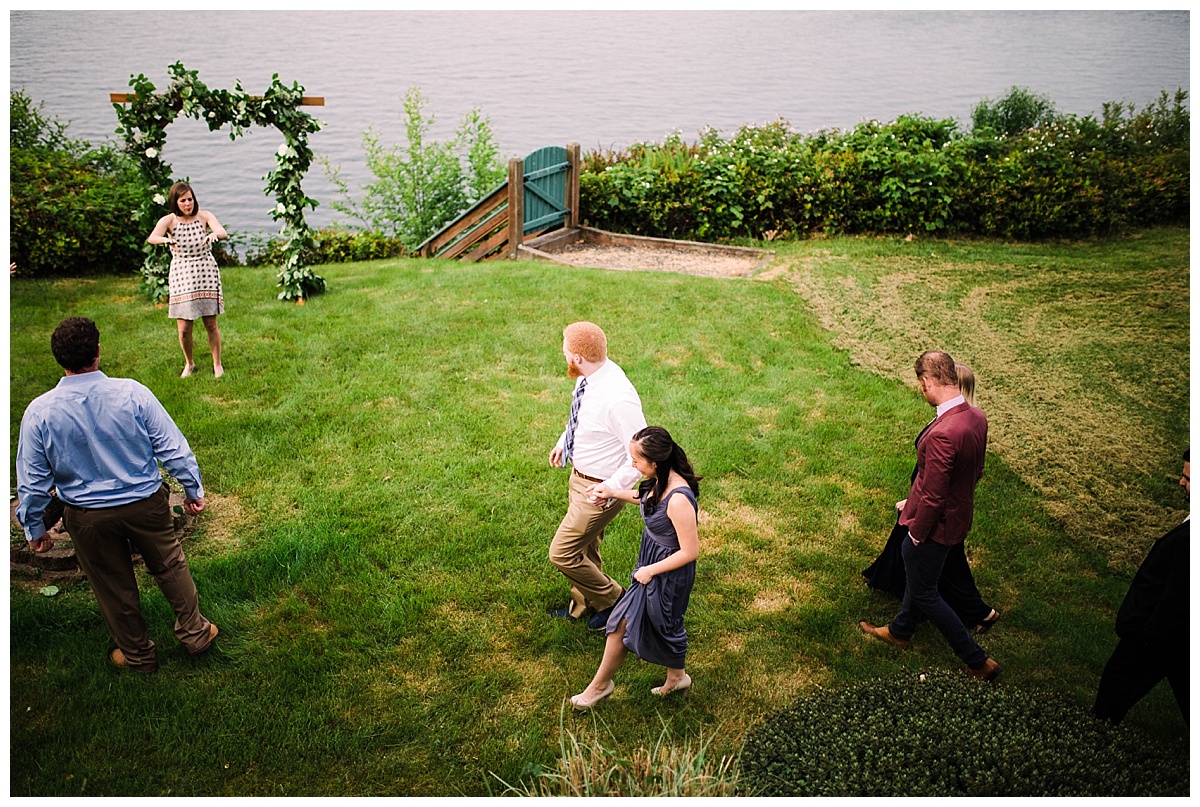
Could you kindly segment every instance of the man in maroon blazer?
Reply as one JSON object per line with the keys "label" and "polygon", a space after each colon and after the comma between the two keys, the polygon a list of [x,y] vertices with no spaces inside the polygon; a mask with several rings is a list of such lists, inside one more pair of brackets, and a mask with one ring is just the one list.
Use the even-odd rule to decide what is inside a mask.
{"label": "man in maroon blazer", "polygon": [[1002,668],[979,646],[938,590],[938,581],[950,548],[963,542],[972,524],[975,487],[983,472],[987,437],[987,420],[981,411],[967,404],[960,392],[953,358],[942,351],[925,351],[914,364],[920,391],[930,405],[936,407],[937,416],[917,442],[917,473],[899,520],[910,532],[903,544],[902,555],[907,581],[900,611],[888,626],[877,627],[866,621],[858,623],[864,632],[906,649],[922,615],[928,618],[946,637],[972,677],[991,682]]}

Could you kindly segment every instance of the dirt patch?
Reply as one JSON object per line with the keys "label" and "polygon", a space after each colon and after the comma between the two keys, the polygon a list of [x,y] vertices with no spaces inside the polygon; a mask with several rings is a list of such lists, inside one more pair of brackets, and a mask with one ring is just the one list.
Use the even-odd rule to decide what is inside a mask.
{"label": "dirt patch", "polygon": [[603,245],[584,242],[563,247],[554,251],[553,256],[573,264],[609,269],[672,272],[703,276],[736,278],[748,276],[764,259],[760,256],[725,255],[690,250],[683,248],[648,248],[618,245]]}

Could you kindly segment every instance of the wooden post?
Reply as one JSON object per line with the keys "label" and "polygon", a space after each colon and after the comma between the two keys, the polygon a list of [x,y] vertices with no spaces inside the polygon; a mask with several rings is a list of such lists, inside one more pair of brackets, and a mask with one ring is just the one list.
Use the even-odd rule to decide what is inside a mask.
{"label": "wooden post", "polygon": [[566,194],[566,206],[568,210],[568,215],[564,225],[569,228],[576,228],[580,225],[579,204],[580,182],[580,145],[576,143],[567,143],[567,158],[570,165],[568,172]]}
{"label": "wooden post", "polygon": [[517,258],[519,246],[523,240],[524,220],[524,160],[519,158],[513,158],[509,160],[508,175],[508,258],[513,260]]}

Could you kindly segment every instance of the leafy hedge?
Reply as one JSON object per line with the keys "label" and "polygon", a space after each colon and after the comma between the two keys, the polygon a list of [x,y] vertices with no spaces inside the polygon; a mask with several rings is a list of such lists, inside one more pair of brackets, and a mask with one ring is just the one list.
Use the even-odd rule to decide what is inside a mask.
{"label": "leafy hedge", "polygon": [[887,124],[868,120],[848,131],[828,130],[805,135],[794,132],[786,121],[743,127],[726,140],[715,130],[706,130],[696,144],[685,143],[676,133],[659,144],[636,144],[625,152],[587,153],[581,176],[581,209],[586,223],[605,229],[643,235],[704,240],[773,239],[824,233],[954,233],[1024,239],[1083,237],[1110,234],[1137,226],[1188,221],[1190,196],[1190,116],[1183,89],[1170,98],[1166,92],[1140,112],[1123,103],[1104,104],[1102,118],[1058,115],[1048,100],[1016,87],[1000,102],[982,101],[976,108],[970,133],[961,130],[956,120],[907,115]]}
{"label": "leafy hedge", "polygon": [[[333,228],[325,228],[312,233],[311,243],[301,254],[301,260],[307,266],[347,262],[363,261],[404,256],[407,252],[400,239],[375,232],[359,231],[352,232]],[[266,237],[256,236],[245,239],[236,236],[229,239],[245,249],[244,265],[255,266],[279,264],[284,256],[285,241],[277,236]],[[217,258],[235,266],[241,262],[237,254],[227,254]]]}
{"label": "leafy hedge", "polygon": [[16,263],[18,276],[54,276],[125,272],[135,270],[142,262],[141,244],[145,237],[136,214],[149,191],[134,162],[110,145],[95,147],[67,136],[67,125],[44,115],[41,104],[35,105],[23,91],[10,91],[10,260]]}
{"label": "leafy hedge", "polygon": [[1189,791],[1189,754],[1185,743],[1169,746],[1158,744],[1125,725],[1114,727],[1096,719],[1067,696],[974,681],[960,673],[946,671],[917,676],[910,673],[851,684],[836,690],[818,690],[767,720],[748,734],[741,760],[743,792],[759,796],[1133,796],[1186,795]]}

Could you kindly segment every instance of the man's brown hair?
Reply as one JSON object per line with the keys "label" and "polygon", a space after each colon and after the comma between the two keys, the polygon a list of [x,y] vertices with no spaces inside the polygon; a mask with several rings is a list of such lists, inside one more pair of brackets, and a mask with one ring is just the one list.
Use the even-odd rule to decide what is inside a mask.
{"label": "man's brown hair", "polygon": [[942,351],[926,351],[915,361],[915,370],[918,379],[928,376],[942,385],[958,386],[958,378],[954,361],[950,355]]}
{"label": "man's brown hair", "polygon": [[563,331],[565,344],[569,352],[579,354],[586,360],[590,362],[603,362],[607,355],[607,344],[606,337],[602,329],[593,323],[585,321],[569,324]]}

